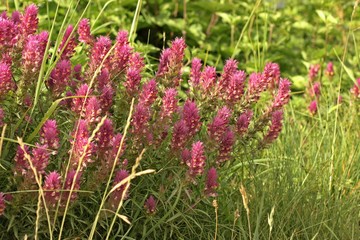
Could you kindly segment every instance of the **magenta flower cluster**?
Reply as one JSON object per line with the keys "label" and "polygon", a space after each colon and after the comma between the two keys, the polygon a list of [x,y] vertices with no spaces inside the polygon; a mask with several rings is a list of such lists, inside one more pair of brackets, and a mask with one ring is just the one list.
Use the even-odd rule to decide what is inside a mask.
{"label": "magenta flower cluster", "polygon": [[[53,209],[58,206],[62,207],[80,197],[79,189],[100,190],[114,169],[112,187],[118,186],[109,196],[107,206],[116,211],[121,201],[131,197],[129,181],[117,186],[129,176],[128,162],[133,163],[142,148],[148,148],[143,160],[152,168],[162,168],[165,160],[182,168],[180,180],[192,186],[199,186],[204,196],[216,196],[218,187],[218,171],[225,169],[234,160],[233,150],[250,146],[262,147],[275,141],[281,133],[284,107],[290,100],[290,80],[280,77],[280,66],[275,63],[266,63],[263,71],[249,74],[238,68],[239,64],[235,59],[228,59],[218,77],[216,67],[203,65],[200,59],[194,58],[191,62],[190,77],[183,74],[184,59],[186,46],[184,39],[178,37],[161,53],[157,71],[154,76],[144,77],[145,65],[144,58],[130,46],[127,31],[118,31],[114,46],[109,36],[92,36],[90,19],[82,19],[76,30],[71,24],[60,33],[61,41],[53,53],[55,59],[40,91],[40,99],[55,100],[60,99],[61,103],[56,110],[56,119],[48,119],[40,123],[37,136],[23,147],[18,146],[13,160],[15,180],[21,190],[36,189],[35,177],[40,176],[47,206]],[[0,98],[17,98],[13,103],[22,111],[33,131],[32,120],[37,126],[38,118],[30,118],[28,111],[32,104],[42,64],[53,59],[46,53],[47,46],[53,46],[46,31],[38,33],[37,7],[31,4],[22,15],[16,11],[11,18],[1,15],[0,27]],[[85,65],[76,64],[75,49],[79,44],[89,60]],[[130,128],[125,139],[121,133],[125,124],[132,99],[135,107],[130,120]],[[150,215],[157,211],[157,202],[152,195],[143,204]],[[0,127],[6,123],[7,112],[0,107]],[[181,89],[181,81],[189,82],[190,88],[186,93]],[[0,213],[5,209],[4,196],[0,195]],[[49,103],[45,102],[35,109],[36,113]],[[320,89],[313,89],[314,96],[320,95]],[[265,94],[270,101],[259,101]],[[28,93],[24,92],[26,86]],[[18,73],[19,77],[13,78]]]}

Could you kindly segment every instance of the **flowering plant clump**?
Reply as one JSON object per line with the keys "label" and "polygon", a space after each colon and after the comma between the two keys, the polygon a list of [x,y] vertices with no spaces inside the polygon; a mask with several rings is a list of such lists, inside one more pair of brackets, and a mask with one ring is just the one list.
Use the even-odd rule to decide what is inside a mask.
{"label": "flowering plant clump", "polygon": [[[89,19],[82,19],[77,27],[70,25],[63,31],[61,43],[55,48],[47,31],[38,32],[37,6],[31,5],[22,13],[15,12],[11,18],[2,13],[0,23],[5,26],[0,29],[0,91],[1,95],[0,126],[4,126],[7,138],[24,136],[25,144],[9,143],[5,151],[9,167],[9,178],[13,179],[9,188],[1,191],[18,190],[12,201],[4,201],[4,194],[0,193],[0,214],[6,213],[6,205],[12,205],[14,209],[24,202],[36,204],[37,196],[26,191],[42,188],[44,192],[42,205],[49,210],[53,217],[65,215],[68,208],[76,204],[76,200],[88,197],[81,191],[102,192],[109,178],[113,189],[107,196],[105,206],[115,212],[123,200],[134,198],[132,191],[140,191],[142,186],[130,187],[131,166],[138,164],[135,160],[143,148],[147,149],[141,160],[142,167],[164,170],[169,182],[175,177],[177,182],[199,197],[215,197],[221,185],[218,181],[226,171],[247,150],[259,151],[276,140],[282,130],[283,110],[290,98],[290,80],[280,77],[280,67],[275,63],[268,63],[262,72],[248,74],[238,68],[238,62],[234,59],[227,60],[219,77],[213,66],[203,66],[199,58],[192,59],[190,77],[183,73],[186,44],[183,38],[177,38],[161,54],[158,70],[154,76],[145,78],[145,62],[141,53],[136,52],[128,41],[127,31],[119,31],[114,46],[109,36],[91,36]],[[161,208],[152,194],[145,202],[146,212],[154,214]],[[152,181],[145,188],[154,191],[167,183]],[[80,64],[76,61],[75,54],[84,54],[88,62]],[[131,113],[129,131],[124,131],[129,111]],[[166,171],[169,166],[178,169],[176,175]],[[188,82],[191,87],[186,91],[181,87],[183,82]],[[313,88],[313,97],[319,97],[321,90]],[[17,109],[21,116],[15,116],[10,112]],[[53,49],[54,56],[49,55],[48,49]],[[77,46],[81,49],[80,53],[74,50]],[[155,197],[160,201],[161,193]],[[311,75],[315,78],[316,68]],[[43,110],[49,109],[44,116]]]}

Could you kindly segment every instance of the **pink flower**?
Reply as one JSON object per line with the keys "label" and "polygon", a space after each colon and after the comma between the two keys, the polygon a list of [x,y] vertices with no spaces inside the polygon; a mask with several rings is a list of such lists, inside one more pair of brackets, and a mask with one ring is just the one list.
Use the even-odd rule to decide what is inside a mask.
{"label": "pink flower", "polygon": [[173,133],[171,143],[171,148],[174,150],[180,150],[184,147],[186,142],[188,139],[189,129],[187,126],[185,121],[183,120],[179,120],[179,121],[175,123],[173,129]]}
{"label": "pink flower", "polygon": [[124,83],[125,89],[126,87],[126,92],[131,96],[133,96],[137,94],[138,92],[141,80],[141,69],[136,68],[132,67],[129,67],[126,74],[126,80]]}
{"label": "pink flower", "polygon": [[[128,33],[125,31],[119,31],[116,39],[116,43],[114,51],[114,55],[112,61],[112,71],[113,75],[117,75],[120,73],[122,73],[129,63],[132,54],[132,49],[128,41]],[[134,58],[131,60],[140,61],[138,60],[140,59],[136,60]],[[135,58],[139,56],[138,54]]]}
{"label": "pink flower", "polygon": [[321,88],[320,82],[315,82],[310,90],[310,94],[313,98],[315,96],[316,98],[320,97],[321,93],[320,87]]}
{"label": "pink flower", "polygon": [[315,115],[316,114],[318,109],[317,102],[316,100],[315,100],[311,102],[308,108],[310,112],[311,115]]}
{"label": "pink flower", "polygon": [[15,24],[11,20],[0,17],[0,48],[4,46],[5,47],[12,47],[16,42],[16,35],[17,33]]}
{"label": "pink flower", "polygon": [[79,23],[77,32],[78,32],[79,37],[79,41],[87,44],[92,45],[94,40],[93,36],[91,35],[89,19],[83,18]]}
{"label": "pink flower", "polygon": [[145,202],[144,207],[147,211],[147,213],[151,214],[155,213],[156,209],[156,201],[152,195],[150,195],[150,196]]}
{"label": "pink flower", "polygon": [[202,175],[204,171],[205,164],[206,158],[204,154],[204,147],[202,142],[198,141],[192,145],[191,156],[191,160],[186,164],[188,164],[189,170],[188,172],[191,177],[194,177],[198,175]]}
{"label": "pink flower", "polygon": [[275,109],[279,109],[289,102],[290,96],[290,86],[291,84],[289,80],[280,78],[279,87],[272,106],[274,110]]}
{"label": "pink flower", "polygon": [[225,132],[229,124],[230,119],[231,115],[231,110],[229,109],[225,106],[219,110],[217,114],[213,120],[208,126],[208,132],[210,137],[212,141],[217,142],[219,142],[222,136]]}
{"label": "pink flower", "polygon": [[109,37],[101,36],[99,37],[98,37],[91,51],[90,57],[90,61],[89,65],[90,71],[89,75],[92,76],[92,75],[101,64],[104,60],[103,66],[108,66],[110,61],[110,57],[107,57],[106,61],[105,58],[111,48],[112,43]]}
{"label": "pink flower", "polygon": [[48,32],[44,31],[37,35],[30,35],[27,40],[24,48],[22,54],[22,62],[23,68],[25,72],[25,75],[36,76],[37,76],[41,66],[49,36]]}
{"label": "pink flower", "polygon": [[353,87],[352,87],[350,91],[354,96],[356,98],[360,98],[360,78],[358,78],[356,82]]}
{"label": "pink flower", "polygon": [[171,119],[172,115],[178,110],[178,101],[176,97],[177,97],[177,90],[173,88],[168,88],[170,89],[166,89],[162,100],[162,104],[160,112],[160,118],[161,120],[166,119]]}
{"label": "pink flower", "polygon": [[187,100],[184,105],[182,111],[182,118],[185,122],[185,123],[189,130],[189,134],[192,136],[198,132],[201,126],[199,111],[196,105],[196,103],[189,100]]}
{"label": "pink flower", "polygon": [[[64,186],[64,190],[66,190],[68,191],[64,191],[62,195],[62,199],[65,203],[69,197],[70,191],[72,189],[73,189],[73,191],[70,197],[70,200],[73,201],[77,198],[77,190],[79,190],[81,181],[82,172],[78,172],[77,175],[75,170],[69,170],[67,174]],[[72,188],[72,187],[74,183],[74,187]],[[76,175],[76,180],[75,178]]]}
{"label": "pink flower", "polygon": [[41,174],[45,173],[45,170],[48,165],[50,155],[47,149],[47,145],[44,145],[36,144],[35,148],[32,149],[32,157],[31,159],[32,163],[38,172]]}
{"label": "pink flower", "polygon": [[[122,134],[118,133],[111,139],[110,146],[112,146],[112,150],[110,155],[111,159],[110,157],[111,160],[115,160],[117,154],[119,150],[121,143],[121,142],[123,138]],[[125,139],[124,139],[122,147],[119,154],[119,157],[121,157],[124,153],[126,149],[126,144]]]}
{"label": "pink flower", "polygon": [[250,122],[253,116],[253,112],[250,110],[246,110],[245,112],[241,114],[237,120],[236,124],[237,132],[240,136],[242,136],[246,133],[247,133]]}
{"label": "pink flower", "polygon": [[260,96],[259,96],[260,94],[266,86],[266,85],[263,84],[263,77],[261,73],[253,73],[249,75],[248,89],[248,93],[249,97],[255,101],[257,101],[258,100]]}
{"label": "pink flower", "polygon": [[[126,185],[130,183],[128,181],[118,187],[110,196],[109,199],[110,204],[113,209],[117,209],[118,205],[119,205],[121,200],[124,200],[128,198],[128,192],[124,192],[126,188]],[[125,170],[119,170],[116,174],[113,183],[113,187],[120,183],[122,180],[126,179],[129,175],[129,173]],[[124,193],[124,198],[123,196]]]}
{"label": "pink flower", "polygon": [[98,88],[100,91],[106,86],[109,84],[110,84],[110,76],[109,72],[107,68],[103,68],[97,77],[98,87]]}
{"label": "pink flower", "polygon": [[232,77],[235,73],[237,71],[237,67],[238,63],[236,60],[232,59],[228,59],[225,64],[224,68],[219,81],[218,84],[219,89],[217,89],[221,92],[223,92],[223,90],[227,89],[227,88]]}
{"label": "pink flower", "polygon": [[12,15],[11,20],[15,23],[13,24],[17,25],[21,24],[21,17],[22,17],[19,11],[14,11],[13,13],[12,11]]}
{"label": "pink flower", "polygon": [[[75,94],[76,98],[72,98],[72,105],[71,110],[78,114],[81,114],[85,99],[86,94],[88,93],[88,96],[92,94],[92,90],[88,88],[88,85],[86,84],[82,84],[78,89]],[[86,102],[86,103],[89,101],[87,97]]]}
{"label": "pink flower", "polygon": [[38,10],[37,6],[35,4],[31,4],[25,9],[25,13],[23,17],[22,18],[21,28],[24,36],[27,37],[27,36],[35,33],[38,27],[38,17],[37,19]]}
{"label": "pink flower", "polygon": [[203,89],[206,93],[209,93],[213,87],[214,86],[215,86],[217,76],[215,67],[207,66],[206,66],[201,74],[200,81],[201,79],[200,83]]}
{"label": "pink flower", "polygon": [[263,85],[266,89],[266,86],[270,84],[273,86],[277,85],[279,83],[280,77],[280,68],[278,64],[277,63],[273,63],[269,62],[271,63],[267,63],[264,69],[263,74],[263,79],[264,83]]}
{"label": "pink flower", "polygon": [[331,62],[330,61],[327,65],[326,69],[325,74],[330,77],[333,77],[335,73],[334,72],[333,63]]}
{"label": "pink flower", "polygon": [[16,86],[14,81],[12,79],[12,74],[10,66],[7,64],[0,62],[0,96],[2,96],[6,95],[9,91],[14,90],[15,90]]}
{"label": "pink flower", "polygon": [[73,79],[70,84],[71,88],[74,89],[75,87],[79,85],[79,83],[83,82],[82,69],[82,68],[81,64],[78,64],[74,66],[73,71]]}
{"label": "pink flower", "polygon": [[144,105],[140,103],[137,106],[136,104],[135,110],[133,116],[133,118],[131,122],[133,127],[133,130],[135,134],[140,135],[145,134],[147,131],[147,125],[150,118],[150,112],[148,108]]}
{"label": "pink flower", "polygon": [[233,132],[228,128],[221,138],[220,142],[219,151],[219,155],[217,160],[217,164],[219,164],[224,162],[230,159],[230,157],[233,144],[234,146],[235,141],[235,137]]}
{"label": "pink flower", "polygon": [[78,123],[74,125],[78,128],[74,130],[72,135],[74,137],[71,141],[72,146],[73,144],[71,156],[72,154],[71,163],[73,169],[77,169],[79,164],[80,164],[80,171],[81,171],[88,166],[88,164],[93,162],[92,158],[95,146],[92,142],[89,142],[90,134],[88,128],[88,124],[86,120],[81,119]]}
{"label": "pink flower", "polygon": [[101,90],[101,94],[99,98],[100,103],[100,107],[101,107],[103,113],[104,113],[108,112],[113,104],[113,97],[115,93],[114,89],[112,88],[110,84],[108,85],[107,85]]}
{"label": "pink flower", "polygon": [[111,120],[107,118],[106,120],[105,118],[104,124],[100,127],[99,131],[96,136],[97,148],[98,149],[102,152],[104,153],[109,147],[111,147],[110,143],[114,135],[113,124]]}
{"label": "pink flower", "polygon": [[15,173],[14,171],[15,176],[18,175],[24,176],[29,168],[29,164],[27,159],[25,157],[25,153],[28,154],[29,154],[29,148],[26,144],[24,147],[25,152],[20,146],[18,146],[15,157],[14,156],[15,166]]}
{"label": "pink flower", "polygon": [[59,202],[60,196],[60,190],[62,186],[61,183],[61,177],[59,173],[55,171],[51,172],[46,176],[43,188],[44,192],[44,197],[46,201],[47,206],[51,208],[52,208],[56,207],[58,200]]}
{"label": "pink flower", "polygon": [[236,71],[230,78],[230,79],[226,88],[226,92],[225,96],[224,96],[227,101],[228,102],[233,104],[239,101],[241,98],[244,92],[244,83],[246,79],[246,73],[243,71]]}
{"label": "pink flower", "polygon": [[158,91],[157,90],[156,81],[153,79],[143,85],[142,90],[139,97],[139,102],[145,105],[146,106],[151,106],[154,102],[156,100]]}
{"label": "pink flower", "polygon": [[90,123],[96,123],[100,121],[101,119],[101,110],[99,102],[96,97],[90,97],[85,107],[85,111],[84,118],[86,120]]}
{"label": "pink flower", "polygon": [[185,42],[183,38],[176,38],[172,43],[170,48],[164,50],[161,55],[159,63],[159,67],[156,76],[161,78],[164,80],[163,83],[165,86],[176,87],[179,85],[181,77],[181,71],[183,59],[184,57],[184,53],[186,46]]}
{"label": "pink flower", "polygon": [[65,31],[64,35],[59,47],[58,52],[60,55],[61,53],[61,59],[70,59],[72,56],[75,50],[75,48],[77,45],[77,43],[74,32],[74,29],[72,25],[69,25]]}
{"label": "pink flower", "polygon": [[309,80],[312,81],[317,77],[320,70],[320,65],[318,64],[314,64],[316,65],[311,65],[309,71]]}
{"label": "pink flower", "polygon": [[215,168],[213,167],[211,167],[208,172],[205,185],[205,194],[208,196],[216,197],[217,195],[216,190],[218,186],[217,178],[217,172]]}
{"label": "pink flower", "polygon": [[6,206],[5,201],[5,197],[4,193],[0,192],[0,216],[4,214]]}
{"label": "pink flower", "polygon": [[181,153],[182,164],[188,165],[188,164],[191,160],[191,151],[187,149],[184,149]]}
{"label": "pink flower", "polygon": [[282,128],[283,110],[278,110],[272,113],[271,125],[267,135],[265,135],[264,140],[265,143],[270,143],[276,140],[280,133],[282,129]]}
{"label": "pink flower", "polygon": [[198,85],[200,81],[201,71],[202,63],[201,65],[201,60],[197,58],[194,58],[192,61],[192,65],[190,73],[190,80],[189,82],[193,85],[191,86],[196,86]]}
{"label": "pink flower", "polygon": [[55,120],[50,120],[49,118],[44,124],[40,132],[40,140],[41,144],[45,145],[45,144],[50,148],[54,149],[58,149],[59,147],[59,135],[57,127],[57,124]]}
{"label": "pink flower", "polygon": [[69,60],[61,60],[52,71],[50,75],[50,77],[48,81],[48,85],[53,94],[57,96],[62,94],[66,88],[70,83],[71,77],[71,64]]}

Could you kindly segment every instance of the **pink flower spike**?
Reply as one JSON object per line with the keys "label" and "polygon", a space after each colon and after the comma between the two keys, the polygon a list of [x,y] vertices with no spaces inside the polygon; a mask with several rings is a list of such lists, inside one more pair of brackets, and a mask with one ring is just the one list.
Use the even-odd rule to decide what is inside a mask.
{"label": "pink flower spike", "polygon": [[178,101],[176,97],[177,97],[177,90],[173,88],[168,88],[170,89],[166,89],[162,100],[162,105],[160,113],[160,118],[161,120],[169,118],[171,119],[171,117],[178,109]]}
{"label": "pink flower spike", "polygon": [[282,129],[282,128],[283,110],[278,110],[272,113],[271,125],[269,130],[267,134],[264,138],[264,142],[266,143],[270,143],[276,140],[280,133]]}
{"label": "pink flower spike", "polygon": [[217,172],[215,168],[213,167],[211,167],[208,172],[205,185],[205,193],[207,196],[216,197],[217,195],[216,190],[218,186],[217,178]]}
{"label": "pink flower spike", "polygon": [[25,157],[25,153],[27,154],[31,153],[29,152],[29,148],[26,144],[24,147],[25,152],[20,146],[18,146],[15,157],[14,156],[15,165],[15,169],[14,174],[15,176],[19,175],[22,176],[26,175],[27,171],[29,168],[29,163],[27,159]]}
{"label": "pink flower spike", "polygon": [[174,124],[173,131],[173,133],[171,143],[171,148],[174,150],[181,151],[181,150],[185,145],[185,144],[188,139],[189,129],[187,126],[185,121],[184,120],[180,120]]}
{"label": "pink flower spike", "polygon": [[308,108],[310,112],[311,115],[315,115],[317,112],[318,108],[317,101],[315,100],[311,102]]}
{"label": "pink flower spike", "polygon": [[96,123],[100,121],[101,119],[101,110],[99,102],[96,97],[90,97],[85,107],[85,114],[84,119],[88,121],[90,123]]}
{"label": "pink flower spike", "polygon": [[140,70],[136,68],[131,67],[129,68],[128,69],[126,75],[126,80],[124,83],[125,89],[126,87],[126,92],[131,96],[132,96],[136,95],[139,89],[140,84],[141,80],[141,74]]}
{"label": "pink flower spike", "polygon": [[[90,67],[90,76],[92,76],[92,75],[101,64],[105,58],[105,57],[111,48],[112,43],[109,37],[101,36],[99,37],[98,37],[91,51],[90,58],[89,69]],[[106,57],[108,58],[104,61],[104,67],[108,66],[110,61],[110,57]]]}
{"label": "pink flower spike", "polygon": [[[88,96],[92,94],[92,91],[93,90],[89,89],[87,84],[82,84],[78,89],[75,94],[76,98],[72,98],[72,105],[71,110],[78,114],[81,114],[83,105],[84,103],[86,94],[88,93]],[[90,101],[88,97],[86,102]]]}
{"label": "pink flower spike", "polygon": [[200,128],[202,123],[200,121],[199,109],[197,107],[196,103],[189,100],[187,100],[184,105],[182,111],[182,118],[185,122],[189,130],[189,134],[192,136],[198,132]]}
{"label": "pink flower spike", "polygon": [[25,13],[22,19],[21,27],[24,37],[26,37],[30,35],[35,33],[38,27],[38,17],[37,19],[38,10],[37,6],[35,4],[31,4],[25,9]]}
{"label": "pink flower spike", "polygon": [[79,23],[77,33],[78,31],[79,38],[78,38],[80,42],[82,42],[91,45],[93,44],[94,40],[93,36],[91,34],[90,28],[90,24],[89,19],[83,18]]}
{"label": "pink flower spike", "polygon": [[[120,147],[121,143],[121,142],[123,138],[122,134],[118,133],[111,139],[110,146],[112,146],[111,158],[114,159],[115,159]],[[124,139],[122,147],[119,154],[119,157],[121,157],[124,153],[126,149],[126,143],[125,139]]]}
{"label": "pink flower spike", "polygon": [[[140,61],[140,59],[135,60],[137,59],[136,58],[141,56],[137,54],[133,54],[137,56],[132,56],[132,50],[131,46],[129,45],[128,38],[128,33],[125,31],[119,31],[116,39],[116,43],[114,51],[114,55],[112,61],[112,68],[111,70],[114,75],[116,75],[119,73],[123,72],[127,65],[133,65],[133,68],[134,67],[134,63],[129,63],[129,61]],[[143,68],[141,67],[135,67],[136,68]]]}
{"label": "pink flower spike", "polygon": [[151,106],[154,102],[156,100],[158,91],[157,90],[156,81],[153,79],[143,85],[142,90],[139,97],[139,102],[145,105],[146,106]]}
{"label": "pink flower spike", "polygon": [[249,126],[251,120],[253,116],[253,112],[250,110],[248,110],[241,114],[237,120],[236,126],[237,130],[237,133],[241,136],[242,136],[246,133],[247,133]]}
{"label": "pink flower spike", "polygon": [[[77,198],[77,190],[79,190],[81,181],[82,172],[78,172],[77,175],[75,170],[69,170],[67,174],[64,186],[64,190],[68,190],[63,192],[62,197],[63,202],[67,203],[66,202],[69,197],[70,191],[72,189],[73,189],[73,192],[71,193],[70,200],[73,201]],[[72,187],[74,183],[74,187],[72,188]],[[76,175],[76,180],[75,178]]]}
{"label": "pink flower spike", "polygon": [[317,77],[320,70],[320,64],[314,64],[316,65],[311,65],[309,71],[309,80],[312,81]]}
{"label": "pink flower spike", "polygon": [[97,149],[98,149],[104,153],[107,148],[111,147],[110,143],[114,135],[113,124],[111,120],[107,118],[106,120],[105,118],[104,124],[100,127],[99,131],[96,136],[97,145]]}
{"label": "pink flower spike", "polygon": [[353,87],[350,90],[350,91],[353,95],[356,98],[360,98],[360,78],[358,78],[356,82],[355,82]]}
{"label": "pink flower spike", "polygon": [[110,76],[109,72],[107,68],[103,68],[97,77],[98,82],[97,86],[98,84],[98,89],[101,91],[103,88],[109,84],[110,84]]}
{"label": "pink flower spike", "polygon": [[215,67],[207,66],[206,66],[201,74],[200,81],[200,83],[203,89],[206,93],[209,93],[213,87],[215,85],[217,76]]}
{"label": "pink flower spike", "polygon": [[194,176],[202,175],[204,171],[205,164],[206,158],[204,154],[204,147],[202,142],[198,141],[199,142],[195,142],[192,146],[191,155],[191,160],[188,162],[189,172],[188,172],[191,177],[196,177]]}
{"label": "pink flower spike", "polygon": [[44,124],[40,132],[40,140],[41,144],[45,144],[49,146],[48,147],[55,150],[59,148],[59,135],[57,127],[57,124],[55,120],[50,120],[49,118]]}
{"label": "pink flower spike", "polygon": [[238,63],[236,60],[232,59],[228,59],[226,62],[218,84],[219,84],[219,91],[221,92],[225,89],[226,89],[229,84],[230,80],[233,75],[237,71],[237,67]]}
{"label": "pink flower spike", "polygon": [[217,142],[219,142],[222,136],[225,132],[228,126],[231,115],[231,110],[225,106],[219,110],[217,114],[214,118],[212,122],[208,125],[208,132],[210,137],[212,141]]}
{"label": "pink flower spike", "polygon": [[131,123],[133,128],[133,133],[138,136],[143,136],[147,134],[148,130],[148,122],[150,118],[150,113],[149,108],[140,103],[137,105],[136,105]]}
{"label": "pink flower spike", "polygon": [[49,36],[48,32],[44,31],[37,35],[30,35],[27,40],[24,48],[22,54],[22,63],[25,74],[27,77],[37,75],[40,69],[44,55]]}
{"label": "pink flower spike", "polygon": [[5,47],[12,47],[16,42],[16,35],[17,33],[15,24],[11,21],[11,20],[0,17],[0,47],[4,46]]}
{"label": "pink flower spike", "polygon": [[334,72],[333,63],[331,62],[330,61],[327,65],[326,69],[325,74],[330,77],[330,78],[334,76],[335,73]]}
{"label": "pink flower spike", "polygon": [[320,91],[321,87],[320,82],[315,82],[310,90],[310,94],[312,97],[316,96],[314,97],[319,98],[321,94],[321,89]]}
{"label": "pink flower spike", "polygon": [[112,105],[113,99],[115,92],[113,88],[112,88],[110,84],[106,86],[101,90],[101,94],[99,98],[100,101],[100,105],[103,113],[105,113],[109,111]]}
{"label": "pink flower spike", "polygon": [[201,71],[202,63],[201,65],[201,60],[197,58],[195,58],[192,60],[192,64],[190,74],[190,82],[192,86],[196,86],[199,85],[200,81]]}
{"label": "pink flower spike", "polygon": [[144,207],[147,211],[148,214],[154,214],[156,210],[156,204],[157,206],[155,198],[154,199],[153,195],[149,195],[151,196],[145,201]]}
{"label": "pink flower spike", "polygon": [[61,177],[59,173],[55,171],[54,171],[52,172],[51,172],[46,176],[43,188],[44,192],[44,196],[46,201],[47,206],[52,208],[56,207],[58,200],[59,202],[60,196],[60,190],[62,186],[61,183]]}
{"label": "pink flower spike", "polygon": [[243,71],[236,71],[231,77],[228,85],[226,89],[226,93],[225,98],[229,103],[233,104],[239,101],[241,98],[244,92],[244,85],[246,78],[246,73]]}
{"label": "pink flower spike", "polygon": [[278,64],[277,63],[273,63],[269,62],[271,63],[267,63],[264,69],[263,74],[263,79],[264,83],[262,84],[266,89],[266,86],[270,84],[274,87],[275,86],[279,83],[280,77],[280,68]]}
{"label": "pink flower spike", "polygon": [[265,88],[263,82],[263,77],[261,73],[253,73],[249,75],[248,90],[248,94],[250,97],[250,98],[255,100],[256,102],[259,98],[259,95],[263,90]]}
{"label": "pink flower spike", "polygon": [[16,88],[15,82],[12,79],[12,74],[10,66],[7,64],[0,62],[0,96],[6,95],[9,91],[17,89]]}
{"label": "pink flower spike", "polygon": [[52,71],[50,75],[50,77],[48,81],[48,85],[53,94],[57,96],[62,94],[66,88],[70,83],[71,77],[71,64],[69,60],[61,60]]}
{"label": "pink flower spike", "polygon": [[[117,209],[118,206],[121,200],[126,200],[128,197],[128,192],[124,192],[126,188],[126,185],[130,183],[129,182],[125,182],[125,183],[121,185],[110,195],[109,200],[110,204],[112,208]],[[113,187],[115,186],[123,180],[126,179],[129,175],[129,173],[125,170],[119,170],[116,174],[113,183]],[[124,197],[123,199],[123,195],[124,193]]]}
{"label": "pink flower spike", "polygon": [[45,145],[36,144],[36,147],[32,149],[32,157],[31,159],[32,163],[38,172],[41,174],[45,173],[45,170],[48,165],[50,155],[47,149],[47,147],[49,146]]}
{"label": "pink flower spike", "polygon": [[291,84],[289,80],[287,79],[280,79],[278,91],[276,96],[275,97],[272,108],[273,107],[275,109],[279,109],[289,102],[290,96],[290,86]]}
{"label": "pink flower spike", "polygon": [[77,41],[76,41],[74,29],[72,25],[69,25],[65,31],[64,35],[59,47],[58,51],[59,55],[61,52],[61,59],[70,59],[72,56],[75,50],[75,48],[77,45]]}
{"label": "pink flower spike", "polygon": [[189,149],[184,149],[181,153],[182,164],[188,165],[191,159],[191,151],[187,150]]}
{"label": "pink flower spike", "polygon": [[220,141],[219,151],[219,155],[217,160],[217,164],[223,163],[224,162],[230,159],[231,153],[232,148],[235,142],[235,137],[233,132],[232,132],[229,127],[222,137]]}

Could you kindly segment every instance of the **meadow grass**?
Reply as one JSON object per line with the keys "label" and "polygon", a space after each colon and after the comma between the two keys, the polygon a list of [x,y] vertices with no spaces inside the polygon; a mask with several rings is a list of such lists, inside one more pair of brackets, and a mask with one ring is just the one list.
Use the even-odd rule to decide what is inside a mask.
{"label": "meadow grass", "polygon": [[[83,192],[83,196],[74,209],[68,211],[70,196],[74,186],[74,181],[64,213],[55,212],[55,216],[63,214],[59,219],[50,219],[43,195],[41,180],[34,171],[39,188],[38,193],[38,201],[35,205],[23,206],[29,215],[10,217],[6,226],[1,224],[1,237],[13,236],[19,238],[18,232],[29,234],[36,239],[48,238],[53,239],[61,239],[78,237],[92,239],[114,238],[119,239],[356,239],[360,234],[359,220],[360,216],[360,128],[359,101],[349,96],[347,89],[343,89],[343,82],[352,78],[345,64],[351,63],[348,51],[348,42],[359,57],[356,29],[348,29],[346,45],[337,62],[337,80],[332,82],[322,75],[322,93],[318,112],[313,116],[309,114],[303,94],[295,93],[286,109],[283,130],[278,140],[263,152],[234,152],[234,165],[219,171],[219,187],[216,201],[205,198],[194,199],[190,189],[186,189],[183,182],[167,180],[178,179],[179,167],[168,164],[157,169],[155,174],[143,175],[153,172],[148,164],[142,160],[143,151],[135,162],[130,176],[111,189],[110,185],[116,162],[113,168],[103,192]],[[254,62],[252,67],[259,70],[269,58],[266,45],[268,40],[267,29],[261,32],[253,23],[259,16],[262,1],[255,1],[248,16],[231,55],[236,56],[241,53],[240,47],[245,33],[254,31],[258,40],[250,42]],[[6,124],[3,130],[0,141],[0,154],[6,155],[9,150],[10,143],[17,142],[22,146],[29,145],[47,119],[57,112],[58,105],[63,98],[51,103],[47,112],[42,116],[34,116],[41,123],[31,132],[25,131],[26,144],[20,137],[17,141],[14,130],[8,138],[5,134]],[[103,208],[106,199],[113,190],[126,182],[132,193],[131,198],[120,202],[116,212]],[[40,95],[44,81],[58,61],[54,53],[48,62],[43,61],[36,88],[35,101],[30,113],[32,115],[40,104]],[[158,199],[158,212],[151,216],[144,215],[143,207],[146,197],[150,193]],[[130,41],[136,47],[136,30],[144,1],[138,0],[129,36]],[[67,22],[79,22],[87,7],[75,21],[77,15],[70,9],[80,2],[74,0],[68,7],[59,32],[63,33]],[[104,2],[99,0],[95,3],[102,7],[94,22],[106,13],[106,7],[115,1]],[[126,124],[121,127],[125,136],[129,126],[133,107],[132,102]],[[158,189],[149,189],[145,190],[139,186],[152,186],[161,180],[169,185],[160,185]],[[28,219],[33,220],[33,225],[15,226],[16,221],[29,223]],[[156,161],[160,154],[156,153],[148,153],[147,158]],[[58,8],[56,8],[55,17],[51,25],[50,37],[56,24]],[[2,159],[0,167],[8,170],[11,165]],[[340,93],[344,95],[344,100],[339,104],[336,99]],[[55,50],[60,45],[61,33],[56,39]],[[92,138],[105,119],[104,117],[92,134]],[[350,26],[355,15],[356,7],[351,14]],[[45,56],[50,51],[48,43]],[[264,25],[271,25],[266,18]],[[45,217],[41,207],[45,205]],[[20,2],[15,1],[16,9]],[[0,183],[0,189],[6,188]],[[97,71],[91,81],[97,76]],[[19,191],[13,194],[23,194]]]}

